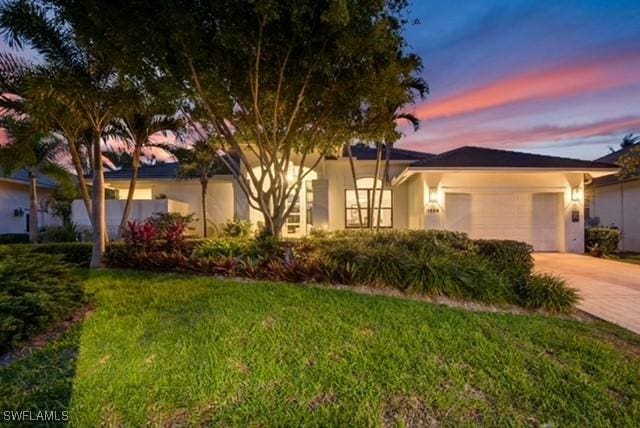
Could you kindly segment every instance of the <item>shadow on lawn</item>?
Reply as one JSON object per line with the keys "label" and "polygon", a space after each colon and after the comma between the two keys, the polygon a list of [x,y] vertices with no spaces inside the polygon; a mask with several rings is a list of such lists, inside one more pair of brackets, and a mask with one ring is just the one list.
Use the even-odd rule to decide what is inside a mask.
{"label": "shadow on lawn", "polygon": [[[84,317],[51,342],[6,366],[0,366],[0,425],[17,426],[66,426],[72,393]],[[31,420],[24,420],[25,416]]]}

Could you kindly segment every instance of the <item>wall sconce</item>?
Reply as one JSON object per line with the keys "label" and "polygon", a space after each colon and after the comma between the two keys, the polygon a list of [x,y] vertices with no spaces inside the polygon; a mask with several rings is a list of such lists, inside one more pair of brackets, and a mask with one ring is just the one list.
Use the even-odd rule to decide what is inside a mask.
{"label": "wall sconce", "polygon": [[581,197],[580,188],[578,187],[573,187],[571,190],[571,201],[574,202],[579,202],[581,201]]}
{"label": "wall sconce", "polygon": [[429,190],[429,203],[437,203],[438,201],[438,190],[439,189],[430,187]]}

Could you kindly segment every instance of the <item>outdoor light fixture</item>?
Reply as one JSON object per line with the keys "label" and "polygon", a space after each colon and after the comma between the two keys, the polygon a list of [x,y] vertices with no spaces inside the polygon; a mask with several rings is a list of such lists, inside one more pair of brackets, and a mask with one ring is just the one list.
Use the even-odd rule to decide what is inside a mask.
{"label": "outdoor light fixture", "polygon": [[438,201],[438,192],[437,188],[429,188],[429,202],[432,203],[437,203]]}
{"label": "outdoor light fixture", "polygon": [[580,188],[578,187],[573,187],[571,190],[571,198],[572,202],[579,202],[580,200]]}

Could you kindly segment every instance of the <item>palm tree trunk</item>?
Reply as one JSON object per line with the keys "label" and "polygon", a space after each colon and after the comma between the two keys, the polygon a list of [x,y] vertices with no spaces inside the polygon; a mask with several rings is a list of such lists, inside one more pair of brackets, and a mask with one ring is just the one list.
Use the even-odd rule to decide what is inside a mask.
{"label": "palm tree trunk", "polygon": [[104,170],[102,162],[100,140],[100,136],[96,135],[93,149],[94,151],[93,184],[93,245],[92,256],[90,264],[90,268],[99,268],[103,266],[102,258],[106,247],[106,223],[105,200],[104,175]]}
{"label": "palm tree trunk", "polygon": [[84,169],[82,166],[82,162],[75,142],[69,140],[69,146],[72,162],[75,169],[78,182],[81,192],[82,198],[84,202],[88,217],[90,220],[90,222],[93,222],[93,218],[91,200],[89,193],[88,188],[84,174]]}
{"label": "palm tree trunk", "polygon": [[357,178],[356,174],[354,161],[352,153],[351,145],[347,143],[347,151],[349,159],[351,172],[356,196],[356,201],[358,213],[359,222],[360,230],[364,227],[362,214],[362,210],[359,197],[359,192],[357,182]]}
{"label": "palm tree trunk", "polygon": [[378,142],[376,145],[376,161],[374,175],[374,182],[371,196],[371,200],[369,202],[369,226],[370,230],[374,230],[374,221],[375,201],[377,182],[378,178],[381,159],[381,155],[382,143]]}
{"label": "palm tree trunk", "polygon": [[388,180],[389,174],[389,169],[391,149],[391,144],[385,144],[385,163],[383,173],[379,198],[378,210],[377,223],[376,228],[379,229],[380,227],[382,208],[384,190],[386,181]]}
{"label": "palm tree trunk", "polygon": [[35,176],[36,175],[29,171],[29,182],[30,204],[29,227],[29,239],[30,243],[37,243],[38,237],[38,214],[37,191],[37,181]]}
{"label": "palm tree trunk", "polygon": [[207,228],[207,218],[206,199],[208,183],[208,178],[205,174],[204,178],[201,178],[201,205],[202,209],[203,231],[203,237],[208,237]]}
{"label": "palm tree trunk", "polygon": [[130,181],[127,198],[125,204],[123,211],[122,218],[119,227],[118,233],[118,237],[122,238],[124,234],[127,223],[130,215],[132,202],[137,183],[137,178],[140,166],[140,156],[142,145],[136,144],[133,155],[133,172],[132,177]]}

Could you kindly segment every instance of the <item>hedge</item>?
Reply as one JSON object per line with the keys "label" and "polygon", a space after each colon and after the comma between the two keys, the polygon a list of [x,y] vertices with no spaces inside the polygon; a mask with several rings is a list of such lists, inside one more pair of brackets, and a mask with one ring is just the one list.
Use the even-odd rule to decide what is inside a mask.
{"label": "hedge", "polygon": [[618,247],[621,236],[621,233],[619,229],[597,227],[585,229],[585,251],[599,250],[606,255],[618,251]]}

